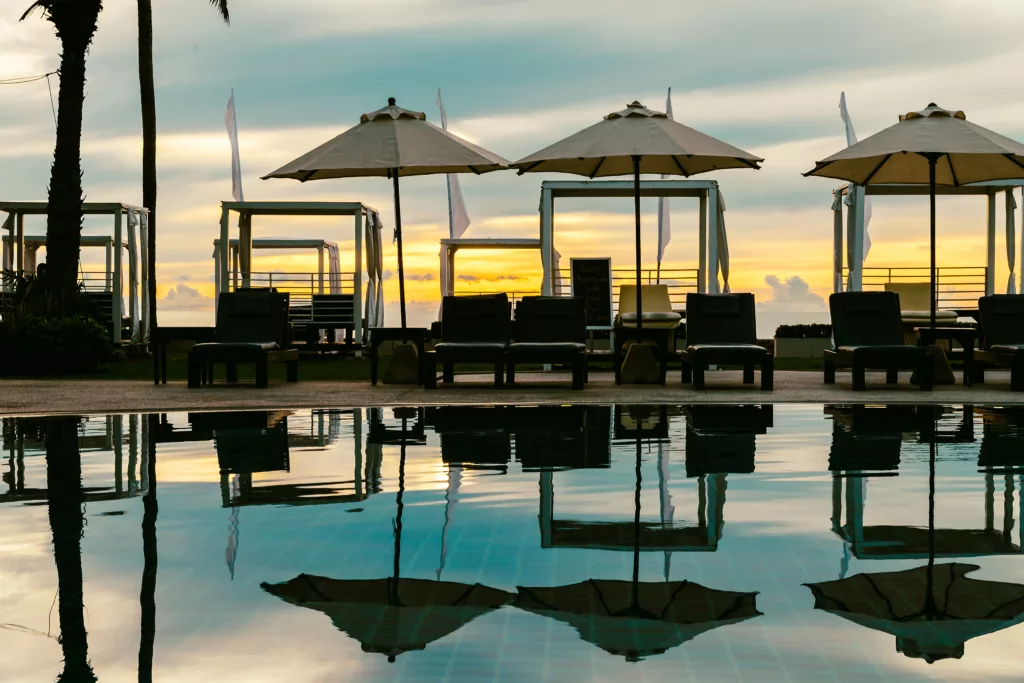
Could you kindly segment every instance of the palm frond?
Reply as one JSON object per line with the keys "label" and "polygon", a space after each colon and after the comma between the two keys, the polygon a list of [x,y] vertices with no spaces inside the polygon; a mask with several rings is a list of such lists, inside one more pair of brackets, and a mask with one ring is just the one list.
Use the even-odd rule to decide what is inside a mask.
{"label": "palm frond", "polygon": [[230,23],[230,18],[228,4],[228,0],[210,0],[211,5],[216,9],[226,23]]}
{"label": "palm frond", "polygon": [[[24,21],[31,13],[37,9],[39,9],[45,13],[48,9],[47,3],[43,0],[36,0],[23,14],[18,21]],[[222,0],[225,2],[226,4],[226,0]]]}

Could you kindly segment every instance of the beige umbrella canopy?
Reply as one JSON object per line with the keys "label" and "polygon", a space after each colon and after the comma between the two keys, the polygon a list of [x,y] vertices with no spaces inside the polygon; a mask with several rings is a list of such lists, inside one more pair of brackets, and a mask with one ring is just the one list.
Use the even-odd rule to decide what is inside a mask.
{"label": "beige umbrella canopy", "polygon": [[642,327],[641,272],[640,193],[640,173],[688,176],[716,170],[734,168],[758,168],[763,159],[672,120],[664,113],[651,110],[635,101],[623,110],[609,114],[601,121],[512,164],[522,174],[530,172],[555,172],[582,175],[590,178],[633,174],[635,190],[636,270],[638,327]]}
{"label": "beige umbrella canopy", "polygon": [[406,318],[399,181],[399,176],[462,173],[480,174],[508,168],[507,160],[427,122],[425,113],[406,110],[396,106],[395,98],[389,98],[388,106],[361,116],[360,123],[338,136],[262,178],[288,178],[302,181],[351,177],[384,176],[393,180],[396,222],[395,235],[397,243],[402,328],[406,327]]}
{"label": "beige umbrella canopy", "polygon": [[819,176],[848,181],[864,186],[871,184],[928,184],[930,188],[931,292],[931,326],[935,325],[936,301],[936,286],[935,185],[960,185],[988,181],[1019,178],[1024,176],[1024,145],[1011,139],[968,121],[963,111],[946,110],[931,102],[924,110],[900,115],[898,123],[819,162],[804,176]]}

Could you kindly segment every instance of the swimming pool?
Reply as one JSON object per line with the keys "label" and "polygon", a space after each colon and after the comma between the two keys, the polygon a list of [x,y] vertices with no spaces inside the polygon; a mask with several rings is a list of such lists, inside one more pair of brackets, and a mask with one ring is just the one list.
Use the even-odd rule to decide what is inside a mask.
{"label": "swimming pool", "polygon": [[1024,409],[968,406],[665,406],[454,407],[4,419],[0,496],[0,675],[2,681],[334,681],[926,681],[1018,680],[1024,616],[1020,475],[1024,468]]}

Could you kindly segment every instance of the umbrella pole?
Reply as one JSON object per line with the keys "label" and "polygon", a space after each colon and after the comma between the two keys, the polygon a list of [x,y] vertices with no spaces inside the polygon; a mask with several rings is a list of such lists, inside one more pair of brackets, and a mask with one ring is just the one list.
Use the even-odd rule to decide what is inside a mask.
{"label": "umbrella pole", "polygon": [[395,541],[393,565],[393,579],[391,583],[391,594],[390,598],[393,605],[399,605],[398,582],[400,574],[400,550],[402,529],[403,499],[405,484],[406,436],[406,420],[403,416],[400,453],[398,492],[396,498],[397,513],[394,523],[394,535]]}
{"label": "umbrella pole", "polygon": [[936,173],[937,155],[928,155],[929,169],[930,211],[930,287],[931,291],[930,302],[930,328],[934,330],[936,326],[937,300],[936,240]]}
{"label": "umbrella pole", "polygon": [[930,439],[929,466],[929,508],[928,512],[929,526],[929,535],[928,539],[929,549],[929,556],[927,568],[925,604],[925,614],[930,616],[937,613],[937,608],[934,593],[934,570],[936,549],[935,544],[935,507],[936,485],[936,468],[937,446],[934,433]]}
{"label": "umbrella pole", "polygon": [[399,180],[399,169],[396,168],[391,170],[393,182],[395,218],[396,223],[395,234],[397,245],[398,270],[400,301],[400,311],[401,327],[406,329],[406,300],[405,295],[404,272],[401,218]]}
{"label": "umbrella pole", "polygon": [[641,222],[640,199],[640,155],[632,156],[634,174],[635,214],[635,239],[636,261],[636,299],[637,327],[638,331],[642,329],[642,303],[641,280]]}
{"label": "umbrella pole", "polygon": [[639,606],[639,573],[640,539],[641,490],[642,482],[641,476],[642,438],[643,422],[642,417],[638,422],[636,449],[636,458],[635,475],[636,479],[635,496],[634,541],[634,550],[631,595],[631,612],[637,610]]}

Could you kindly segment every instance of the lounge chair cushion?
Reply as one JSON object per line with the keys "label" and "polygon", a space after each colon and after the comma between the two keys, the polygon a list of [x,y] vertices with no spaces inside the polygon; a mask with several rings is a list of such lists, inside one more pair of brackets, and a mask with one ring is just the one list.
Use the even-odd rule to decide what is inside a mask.
{"label": "lounge chair cushion", "polygon": [[[923,321],[930,322],[931,316],[930,311],[924,310],[903,310],[901,313],[901,318],[903,322],[910,322]],[[956,311],[936,310],[936,320],[946,322],[956,321],[958,318]]]}
{"label": "lounge chair cushion", "polygon": [[855,353],[859,352],[886,353],[890,354],[895,353],[919,354],[923,348],[910,345],[865,345],[861,346],[840,346],[835,350],[840,353]]}
{"label": "lounge chair cushion", "polygon": [[989,350],[996,353],[1000,353],[1015,354],[1024,353],[1024,344],[997,344],[989,346]]}
{"label": "lounge chair cushion", "polygon": [[241,352],[264,352],[273,351],[279,349],[279,345],[275,342],[214,342],[210,343],[201,343],[193,345],[192,350],[201,352],[210,351],[215,351],[224,353]]}
{"label": "lounge chair cushion", "polygon": [[536,354],[548,352],[553,353],[583,353],[586,349],[586,345],[582,343],[570,342],[524,342],[509,344],[508,349],[509,353],[513,353]]}
{"label": "lounge chair cushion", "polygon": [[[681,321],[681,317],[680,313],[665,311],[648,312],[642,314],[643,321],[658,322],[666,322],[675,323]],[[637,320],[637,315],[635,312],[621,313],[620,320],[624,323],[635,323]]]}
{"label": "lounge chair cushion", "polygon": [[506,343],[498,342],[443,342],[435,345],[434,349],[438,352],[486,351],[499,352],[504,352],[507,347]]}
{"label": "lounge chair cushion", "polygon": [[704,344],[691,345],[686,348],[687,352],[702,351],[747,351],[752,353],[763,354],[768,353],[767,349],[763,346],[752,344],[720,344],[708,343]]}

